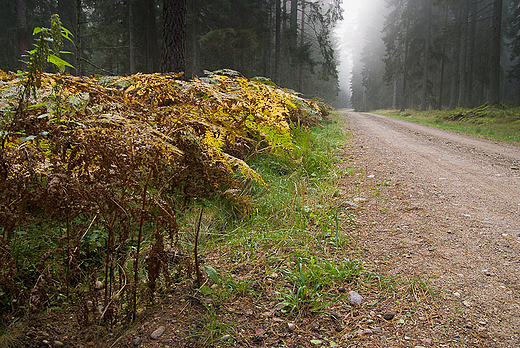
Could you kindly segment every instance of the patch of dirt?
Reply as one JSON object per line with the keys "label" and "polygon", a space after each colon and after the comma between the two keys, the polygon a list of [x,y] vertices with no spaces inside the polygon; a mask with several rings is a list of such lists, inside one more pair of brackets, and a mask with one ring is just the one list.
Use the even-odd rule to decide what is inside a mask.
{"label": "patch of dirt", "polygon": [[436,299],[437,311],[450,335],[451,346],[520,347],[520,179],[520,148],[448,132],[379,115],[346,112],[347,124],[353,135],[351,142],[351,164],[360,168],[357,179],[347,178],[343,184],[343,191],[356,195],[354,187],[358,187],[358,195],[366,199],[360,211],[361,222],[358,227],[364,257],[379,265],[380,270],[401,277],[427,281],[432,290],[438,293]]}

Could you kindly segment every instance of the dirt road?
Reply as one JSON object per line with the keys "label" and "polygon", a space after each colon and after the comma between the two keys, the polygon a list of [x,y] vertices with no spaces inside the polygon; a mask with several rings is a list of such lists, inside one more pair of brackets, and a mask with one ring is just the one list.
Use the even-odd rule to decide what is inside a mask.
{"label": "dirt road", "polygon": [[420,281],[415,282],[436,290],[440,296],[435,299],[446,318],[454,318],[447,325],[455,326],[449,346],[473,346],[474,342],[491,347],[520,347],[520,148],[452,133],[375,114],[346,112],[347,126],[352,133],[351,159],[362,171],[357,183],[368,188],[361,220],[361,237],[364,255],[389,272]]}

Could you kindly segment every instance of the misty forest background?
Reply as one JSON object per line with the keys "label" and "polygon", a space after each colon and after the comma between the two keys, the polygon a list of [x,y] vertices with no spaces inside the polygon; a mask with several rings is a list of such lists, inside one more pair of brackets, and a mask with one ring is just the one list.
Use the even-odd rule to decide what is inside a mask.
{"label": "misty forest background", "polygon": [[[352,22],[344,24],[348,34],[335,35],[334,27],[343,17],[341,0],[189,0],[187,17],[185,76],[204,76],[204,70],[233,69],[247,77],[262,76],[269,77],[280,86],[296,90],[306,97],[318,97],[338,107],[351,106],[359,110],[420,108],[425,109],[439,108],[474,107],[486,103],[520,103],[520,0],[368,0],[357,18],[348,17],[349,1],[345,0],[345,16]],[[139,72],[148,73],[161,71],[161,54],[163,31],[163,1],[157,0],[1,0],[0,5],[2,16],[0,35],[0,69],[15,71],[25,67],[20,61],[20,56],[32,47],[32,29],[38,26],[48,26],[51,13],[58,13],[63,23],[74,35],[75,46],[65,47],[74,54],[67,58],[75,67],[70,73],[81,75],[121,75]],[[340,85],[338,70],[340,60],[338,47],[350,46],[342,51],[341,63],[348,68],[348,83]]]}

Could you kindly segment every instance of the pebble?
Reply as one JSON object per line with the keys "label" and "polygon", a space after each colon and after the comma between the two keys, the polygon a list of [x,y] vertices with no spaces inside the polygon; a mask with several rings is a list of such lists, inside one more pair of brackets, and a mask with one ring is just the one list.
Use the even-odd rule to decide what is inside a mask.
{"label": "pebble", "polygon": [[163,334],[164,333],[166,328],[164,328],[166,327],[161,325],[155,331],[154,330],[150,336],[150,338],[154,340],[158,340]]}
{"label": "pebble", "polygon": [[96,281],[94,285],[94,289],[97,291],[100,290],[104,288],[104,284],[101,281],[97,280]]}
{"label": "pebble", "polygon": [[139,336],[138,338],[135,338],[132,342],[133,346],[139,346],[141,344],[142,340]]}
{"label": "pebble", "polygon": [[293,331],[296,329],[296,325],[292,323],[288,323],[287,325],[288,331],[292,332]]}
{"label": "pebble", "polygon": [[454,292],[453,295],[457,297],[461,297],[461,294],[458,292]]}
{"label": "pebble", "polygon": [[416,346],[413,348],[426,348],[423,346]]}
{"label": "pebble", "polygon": [[363,334],[364,335],[372,335],[373,333],[374,332],[370,329],[364,329]]}
{"label": "pebble", "polygon": [[64,343],[60,341],[56,340],[55,342],[54,340],[53,347],[63,347],[64,345]]}
{"label": "pebble", "polygon": [[221,341],[225,342],[229,340],[231,337],[228,333],[227,335],[225,335],[221,337]]}
{"label": "pebble", "polygon": [[347,296],[347,301],[348,301],[350,305],[356,306],[361,304],[363,300],[363,298],[361,295],[354,291],[350,291],[348,295]]}
{"label": "pebble", "polygon": [[388,321],[393,319],[395,317],[395,313],[391,312],[387,312],[383,314],[383,318]]}

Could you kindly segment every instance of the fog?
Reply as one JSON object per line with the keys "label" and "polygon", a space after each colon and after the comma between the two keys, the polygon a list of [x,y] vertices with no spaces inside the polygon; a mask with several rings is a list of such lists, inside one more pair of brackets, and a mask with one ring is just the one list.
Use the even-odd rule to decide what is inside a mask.
{"label": "fog", "polygon": [[387,10],[385,6],[385,0],[343,0],[342,6],[344,11],[343,15],[344,19],[338,24],[335,31],[335,35],[338,45],[339,64],[338,69],[339,73],[340,93],[340,100],[338,103],[341,107],[348,106],[345,99],[350,95],[350,87],[352,72],[354,65],[359,65],[360,54],[364,47],[368,35],[376,35],[381,37],[381,32]]}

